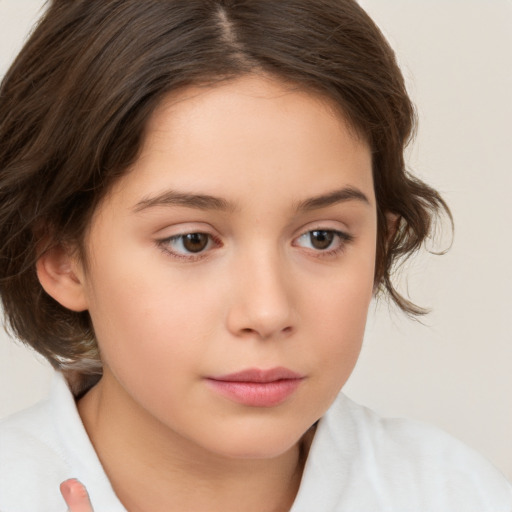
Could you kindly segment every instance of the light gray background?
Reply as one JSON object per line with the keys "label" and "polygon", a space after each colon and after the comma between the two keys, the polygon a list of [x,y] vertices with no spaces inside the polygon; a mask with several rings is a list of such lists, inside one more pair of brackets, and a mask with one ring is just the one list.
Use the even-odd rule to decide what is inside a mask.
{"label": "light gray background", "polygon": [[[505,0],[362,0],[362,4],[381,27],[395,49],[407,79],[409,91],[417,104],[420,120],[418,138],[409,153],[409,165],[422,177],[441,191],[453,210],[456,223],[456,234],[452,250],[444,257],[426,256],[418,257],[408,273],[408,286],[414,299],[433,308],[424,325],[410,321],[382,305],[371,312],[362,357],[346,389],[350,396],[387,415],[408,416],[436,424],[482,452],[512,480],[512,298],[510,290],[512,283],[512,175],[510,152],[512,141],[512,1]],[[0,417],[27,406],[46,395],[51,375],[48,365],[0,333]],[[20,47],[43,3],[39,0],[0,0],[0,76],[4,73]]]}

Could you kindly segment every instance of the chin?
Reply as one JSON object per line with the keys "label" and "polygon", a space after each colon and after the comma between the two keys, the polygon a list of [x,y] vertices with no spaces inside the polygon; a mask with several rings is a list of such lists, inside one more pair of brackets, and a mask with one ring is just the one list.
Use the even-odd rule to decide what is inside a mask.
{"label": "chin", "polygon": [[303,436],[310,427],[298,428],[287,428],[283,426],[270,425],[265,428],[259,425],[251,428],[246,425],[245,428],[242,426],[230,430],[225,434],[218,434],[213,440],[215,445],[212,444],[210,449],[221,456],[232,459],[270,459],[279,457],[295,447],[301,440]]}

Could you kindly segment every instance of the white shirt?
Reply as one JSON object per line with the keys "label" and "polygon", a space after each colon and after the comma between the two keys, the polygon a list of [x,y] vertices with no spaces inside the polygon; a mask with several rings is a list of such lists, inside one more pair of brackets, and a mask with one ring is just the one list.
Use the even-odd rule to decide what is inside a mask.
{"label": "white shirt", "polygon": [[[399,419],[384,419],[340,394],[319,424],[311,447],[298,494],[290,512],[512,512],[512,487],[495,468],[477,454],[446,434],[416,422]],[[0,423],[0,512],[66,512],[66,506],[59,492],[59,483],[70,478],[78,478],[88,489],[95,512],[127,512],[116,496],[93,448],[78,414],[74,399],[61,374],[56,374],[49,399]]]}

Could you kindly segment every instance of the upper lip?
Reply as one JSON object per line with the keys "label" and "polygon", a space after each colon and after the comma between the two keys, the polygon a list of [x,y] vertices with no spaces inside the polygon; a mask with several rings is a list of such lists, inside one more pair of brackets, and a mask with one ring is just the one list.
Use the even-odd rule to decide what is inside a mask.
{"label": "upper lip", "polygon": [[301,379],[303,376],[289,369],[282,367],[277,367],[270,369],[248,369],[233,373],[220,376],[210,377],[213,380],[229,382],[245,382],[264,383],[273,382],[281,380]]}

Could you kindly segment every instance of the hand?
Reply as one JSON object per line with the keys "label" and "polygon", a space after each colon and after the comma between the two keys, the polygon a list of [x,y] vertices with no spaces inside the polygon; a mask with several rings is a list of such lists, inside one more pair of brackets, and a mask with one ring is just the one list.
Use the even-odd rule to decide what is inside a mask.
{"label": "hand", "polygon": [[68,507],[68,512],[94,512],[86,489],[77,479],[71,479],[64,482],[60,485],[60,491]]}

